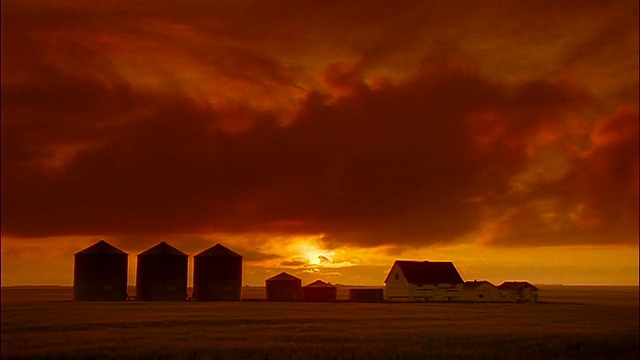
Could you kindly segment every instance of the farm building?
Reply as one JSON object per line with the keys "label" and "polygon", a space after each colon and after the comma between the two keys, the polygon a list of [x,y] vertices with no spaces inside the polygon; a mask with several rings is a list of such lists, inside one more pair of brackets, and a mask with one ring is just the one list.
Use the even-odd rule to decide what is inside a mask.
{"label": "farm building", "polygon": [[324,282],[320,280],[315,281],[302,287],[302,297],[304,301],[309,302],[331,302],[336,300],[337,292],[336,287],[330,284]]}
{"label": "farm building", "polygon": [[74,259],[74,281],[73,285],[74,293],[74,300],[79,301],[123,301],[127,299],[128,254],[120,250],[104,241],[100,241],[95,244],[75,254]]}
{"label": "farm building", "polygon": [[302,298],[302,283],[300,279],[286,273],[285,271],[275,276],[266,280],[266,285],[267,301],[300,301]]}
{"label": "farm building", "polygon": [[137,300],[150,301],[186,301],[187,295],[187,277],[188,255],[169,245],[162,241],[161,243],[139,254],[137,258],[136,295]]}
{"label": "farm building", "polygon": [[521,303],[526,302],[538,302],[538,288],[529,283],[525,281],[513,281],[511,282],[504,282],[498,286],[499,293],[499,297],[500,301],[505,302],[517,302]]}
{"label": "farm building", "polygon": [[479,281],[476,280],[472,281],[466,281],[463,286],[463,298],[465,301],[476,302],[495,302],[499,301],[499,291],[497,287],[488,281]]}
{"label": "farm building", "polygon": [[198,301],[241,301],[242,277],[242,256],[234,252],[220,244],[217,244],[212,247],[194,256],[194,299]]}
{"label": "farm building", "polygon": [[391,301],[432,301],[436,302],[457,301],[462,300],[463,280],[452,262],[408,261],[395,261],[385,280],[385,298]]}
{"label": "farm building", "polygon": [[349,301],[354,302],[384,302],[384,293],[383,289],[359,288],[349,289]]}

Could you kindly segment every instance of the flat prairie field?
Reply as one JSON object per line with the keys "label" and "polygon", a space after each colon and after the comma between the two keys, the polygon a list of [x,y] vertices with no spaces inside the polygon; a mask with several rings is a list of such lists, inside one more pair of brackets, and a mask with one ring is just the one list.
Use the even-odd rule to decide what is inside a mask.
{"label": "flat prairie field", "polygon": [[[72,302],[72,288],[2,288],[1,359],[305,359],[639,359],[639,318],[638,287],[597,287],[541,286],[539,304],[421,303],[292,303],[259,301],[264,297],[264,288],[243,288],[243,296],[255,301],[229,302]],[[347,288],[339,288],[339,299],[348,296]]]}

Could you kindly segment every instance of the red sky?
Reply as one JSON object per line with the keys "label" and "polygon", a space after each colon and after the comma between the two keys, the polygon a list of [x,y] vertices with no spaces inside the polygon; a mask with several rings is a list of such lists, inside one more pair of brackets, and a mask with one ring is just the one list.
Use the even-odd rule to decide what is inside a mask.
{"label": "red sky", "polygon": [[255,285],[283,270],[311,281],[319,278],[336,283],[380,285],[394,259],[453,260],[464,278],[496,281],[524,279],[539,283],[596,284],[638,284],[638,1],[573,1],[399,2],[175,1],[96,3],[92,1],[8,1],[2,2],[2,284],[72,284],[73,254],[102,238],[130,253],[133,275],[136,254],[163,240],[192,255],[220,241],[245,257],[245,283]]}

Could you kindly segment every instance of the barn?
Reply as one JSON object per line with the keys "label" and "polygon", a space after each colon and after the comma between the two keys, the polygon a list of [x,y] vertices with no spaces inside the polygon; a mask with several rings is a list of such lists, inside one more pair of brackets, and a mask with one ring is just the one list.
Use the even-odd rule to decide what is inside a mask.
{"label": "barn", "polygon": [[505,302],[516,302],[520,303],[529,302],[538,302],[538,288],[528,282],[524,281],[512,281],[508,282],[504,282],[498,286],[499,293],[499,297],[500,301]]}
{"label": "barn", "polygon": [[266,280],[266,285],[267,301],[300,301],[302,298],[302,283],[300,279],[284,272],[281,273]]}
{"label": "barn", "polygon": [[490,282],[485,280],[479,281],[475,280],[473,281],[466,281],[463,286],[463,298],[465,301],[476,302],[495,302],[499,301],[499,291],[497,287]]}
{"label": "barn", "polygon": [[371,288],[353,288],[349,290],[349,301],[354,302],[384,302],[384,293],[383,289]]}
{"label": "barn", "polygon": [[329,283],[324,282],[319,280],[313,282],[302,287],[302,295],[303,301],[308,302],[331,302],[336,300],[337,294],[337,288]]}
{"label": "barn", "polygon": [[187,277],[188,255],[162,241],[161,243],[139,254],[137,258],[136,295],[137,300],[148,301],[186,301],[187,297]]}
{"label": "barn", "polygon": [[210,248],[194,256],[194,291],[193,298],[198,301],[241,301],[242,277],[242,256],[236,253],[220,244],[216,244]]}
{"label": "barn", "polygon": [[79,301],[123,301],[127,299],[128,254],[102,240],[83,250],[76,253],[74,257],[74,280],[73,284],[74,294],[74,300]]}
{"label": "barn", "polygon": [[396,260],[385,279],[385,298],[390,301],[414,302],[418,301],[435,302],[462,301],[463,280],[459,273],[452,262],[408,261],[404,261]]}

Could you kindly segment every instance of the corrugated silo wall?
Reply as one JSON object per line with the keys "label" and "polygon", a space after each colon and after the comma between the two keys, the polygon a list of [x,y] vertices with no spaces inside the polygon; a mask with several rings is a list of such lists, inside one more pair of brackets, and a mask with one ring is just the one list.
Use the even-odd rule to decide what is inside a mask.
{"label": "corrugated silo wall", "polygon": [[303,287],[302,290],[303,300],[307,302],[330,302],[336,300],[337,290],[335,287]]}
{"label": "corrugated silo wall", "polygon": [[124,254],[76,254],[74,262],[74,300],[79,301],[126,301],[127,295],[128,255]]}
{"label": "corrugated silo wall", "polygon": [[266,283],[267,301],[300,301],[302,298],[301,281],[289,280],[278,280],[276,281],[267,281]]}
{"label": "corrugated silo wall", "polygon": [[384,302],[384,293],[383,289],[349,289],[349,300],[353,302]]}
{"label": "corrugated silo wall", "polygon": [[240,301],[242,288],[242,257],[204,256],[196,256],[194,259],[194,299],[200,301]]}
{"label": "corrugated silo wall", "polygon": [[187,295],[187,268],[188,256],[168,255],[138,255],[136,282],[136,296],[137,300],[148,301],[186,301]]}

